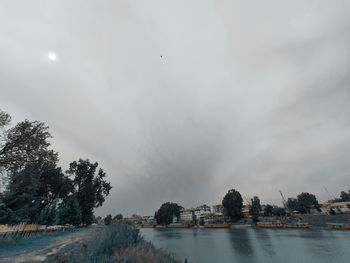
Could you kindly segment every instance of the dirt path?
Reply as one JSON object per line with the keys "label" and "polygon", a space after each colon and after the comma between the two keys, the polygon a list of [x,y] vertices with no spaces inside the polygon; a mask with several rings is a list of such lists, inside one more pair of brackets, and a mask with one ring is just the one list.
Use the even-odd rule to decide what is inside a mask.
{"label": "dirt path", "polygon": [[84,238],[84,236],[91,234],[91,232],[95,230],[93,226],[89,228],[81,229],[64,232],[58,232],[45,235],[38,237],[33,237],[25,238],[19,241],[15,244],[0,244],[0,263],[12,263],[35,262],[41,262],[45,260],[49,255],[53,254],[72,242],[76,242]]}

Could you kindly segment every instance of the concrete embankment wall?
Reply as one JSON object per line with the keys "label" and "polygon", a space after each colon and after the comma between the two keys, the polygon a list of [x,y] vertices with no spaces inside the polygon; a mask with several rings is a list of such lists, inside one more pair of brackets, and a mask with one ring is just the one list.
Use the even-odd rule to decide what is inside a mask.
{"label": "concrete embankment wall", "polygon": [[288,217],[261,217],[258,219],[262,222],[272,222],[278,220],[282,222],[296,222],[301,221],[310,223],[312,226],[321,227],[326,227],[326,223],[329,222],[346,223],[350,223],[350,214],[327,215],[322,214],[318,214],[310,215],[312,214],[302,215],[298,215],[300,214]]}
{"label": "concrete embankment wall", "polygon": [[325,227],[327,222],[346,223],[350,223],[350,214],[340,214],[338,215],[302,215],[298,216],[301,217],[303,221],[309,222],[311,225],[316,226]]}

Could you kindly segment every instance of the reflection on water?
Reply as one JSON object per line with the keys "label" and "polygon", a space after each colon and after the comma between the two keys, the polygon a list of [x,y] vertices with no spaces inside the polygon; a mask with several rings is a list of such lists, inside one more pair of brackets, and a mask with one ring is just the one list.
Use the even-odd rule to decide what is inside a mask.
{"label": "reflection on water", "polygon": [[250,228],[246,229],[142,229],[141,232],[146,239],[151,241],[158,247],[163,248],[173,253],[180,259],[186,258],[191,262],[218,262],[275,263],[284,262],[288,263],[295,262],[307,263],[350,262],[350,231],[337,231],[325,229],[269,229]]}
{"label": "reflection on water", "polygon": [[254,257],[254,248],[249,236],[251,234],[246,230],[248,229],[227,229],[227,233],[230,239],[232,247],[233,247],[234,251],[234,255],[237,260],[237,262],[239,262],[248,257],[251,259],[251,262],[255,262]]}
{"label": "reflection on water", "polygon": [[[262,242],[258,242],[258,244],[264,252],[266,254],[272,256],[273,256],[277,253],[274,251],[274,247],[273,244],[271,240],[270,234],[271,234],[269,230],[267,229],[261,228],[263,229],[259,229],[258,228],[259,232],[255,231],[253,232],[254,234],[254,239],[256,240],[258,239]],[[256,236],[260,235],[259,236],[259,237]]]}

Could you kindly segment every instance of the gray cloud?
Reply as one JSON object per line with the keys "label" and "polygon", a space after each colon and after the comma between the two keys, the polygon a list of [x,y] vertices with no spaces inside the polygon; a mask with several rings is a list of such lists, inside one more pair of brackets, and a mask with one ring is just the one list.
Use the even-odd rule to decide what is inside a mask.
{"label": "gray cloud", "polygon": [[[116,212],[152,214],[163,201],[175,201],[187,207],[204,203],[211,204],[219,202],[228,189],[236,188],[246,196],[258,195],[264,202],[280,203],[279,188],[289,197],[306,190],[313,192],[322,200],[327,198],[323,185],[334,193],[350,188],[347,157],[350,149],[349,124],[349,70],[350,20],[347,13],[350,7],[348,1],[262,1],[251,2],[222,0],[190,1],[86,1],[21,1],[2,3],[0,10],[0,52],[1,108],[11,113],[15,122],[25,118],[42,120],[49,124],[54,138],[53,147],[60,152],[62,167],[80,157],[98,161],[107,172],[113,185],[111,196],[98,213]],[[47,59],[48,52],[57,52],[58,60],[54,63]]]}

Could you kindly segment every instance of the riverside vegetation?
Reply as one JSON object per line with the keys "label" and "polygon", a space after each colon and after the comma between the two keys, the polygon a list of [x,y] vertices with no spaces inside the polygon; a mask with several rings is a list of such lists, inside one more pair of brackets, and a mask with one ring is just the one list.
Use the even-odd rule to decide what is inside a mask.
{"label": "riverside vegetation", "polygon": [[0,110],[0,224],[30,224],[51,225],[58,224],[62,225],[69,224],[76,226],[82,224],[90,225],[94,220],[93,210],[103,204],[111,189],[111,185],[106,179],[106,173],[98,167],[98,163],[92,163],[88,159],[71,162],[65,174],[58,165],[58,153],[51,149],[49,139],[52,137],[48,130],[48,126],[41,122],[25,120],[10,128],[11,116],[5,112]]}
{"label": "riverside vegetation", "polygon": [[[95,163],[82,159],[70,163],[68,170],[64,173],[58,165],[58,153],[51,149],[49,140],[52,136],[43,122],[25,120],[9,128],[11,121],[11,116],[7,113],[0,110],[0,224],[14,225],[23,224],[54,225],[64,225],[83,226],[90,225],[95,222],[94,209],[103,204],[111,189],[111,185],[106,179],[106,173]],[[122,224],[114,224],[107,226],[97,226],[95,230],[79,242],[71,242],[48,258],[47,262],[158,262],[176,262],[172,256],[161,250],[157,249],[150,243],[145,241],[132,227]],[[21,241],[16,237],[13,242]]]}
{"label": "riverside vegetation", "polygon": [[75,243],[71,243],[67,246],[46,260],[47,263],[60,263],[99,262],[110,263],[114,262],[135,263],[149,263],[153,262],[166,263],[182,262],[176,260],[172,255],[160,249],[155,248],[150,242],[144,240],[136,230],[125,224],[113,224],[108,226],[98,226],[93,234],[88,236],[87,238]]}

